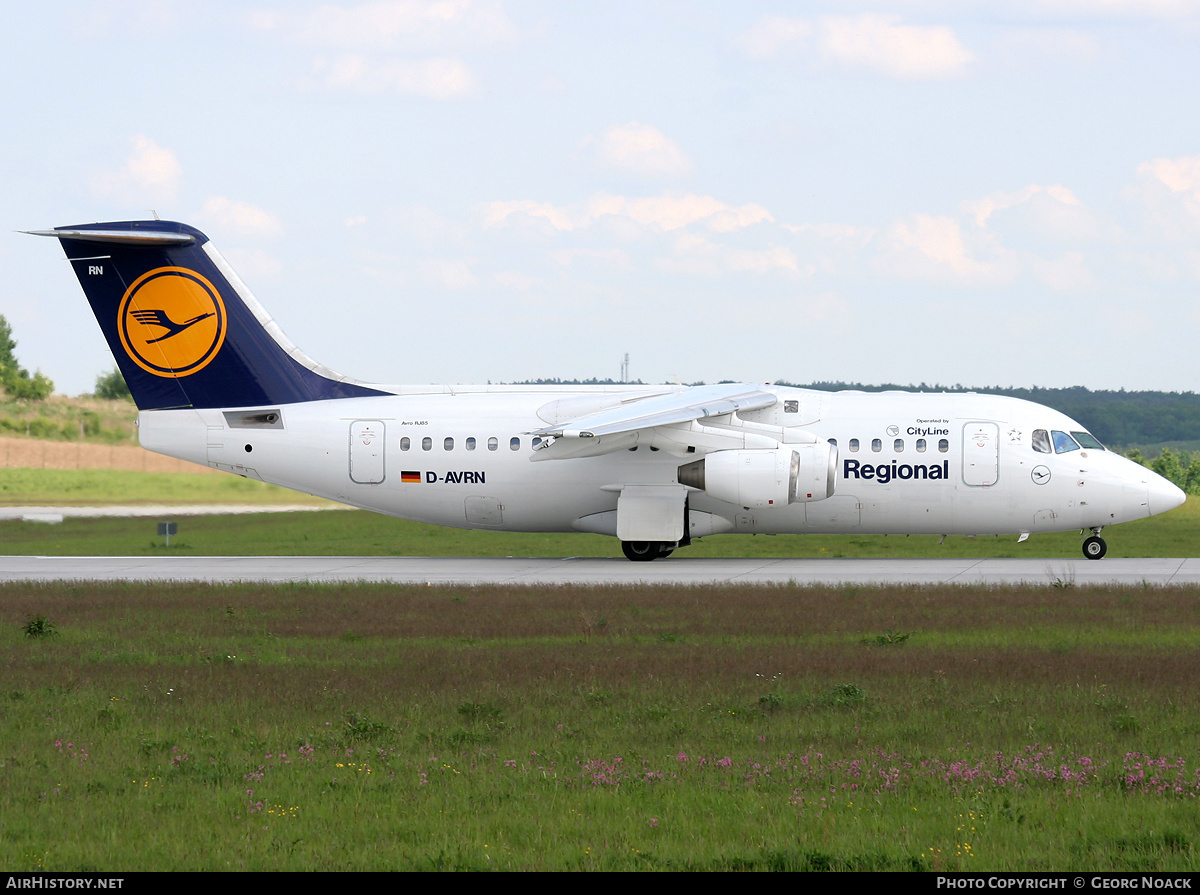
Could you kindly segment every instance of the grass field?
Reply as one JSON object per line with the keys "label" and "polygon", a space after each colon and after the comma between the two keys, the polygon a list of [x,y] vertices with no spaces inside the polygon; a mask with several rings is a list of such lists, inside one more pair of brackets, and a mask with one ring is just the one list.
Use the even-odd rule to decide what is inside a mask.
{"label": "grass field", "polygon": [[[616,539],[586,534],[532,534],[458,530],[393,519],[369,512],[345,510],[330,514],[207,516],[184,518],[169,549],[192,555],[613,556],[621,552]],[[306,504],[333,507],[337,504],[252,480],[225,475],[152,474],[118,471],[0,469],[0,506],[82,506],[115,504]],[[727,535],[705,538],[674,554],[678,557],[999,557],[1078,558],[1081,550],[1078,532],[1034,536],[1020,545],[1015,536],[970,538],[953,536],[940,545],[936,536],[818,535],[745,536]],[[0,521],[0,555],[156,555],[166,551],[162,538],[155,537],[155,519],[69,519],[58,525]],[[1200,499],[1193,498],[1171,513],[1106,529],[1111,557],[1193,557],[1200,546]]]}
{"label": "grass field", "polygon": [[87,396],[73,397],[54,395],[43,401],[12,399],[0,393],[0,434],[27,435],[40,439],[78,441],[109,444],[118,443],[136,443],[135,422],[138,412],[132,401],[99,399]]}
{"label": "grass field", "polygon": [[0,585],[0,865],[13,870],[589,869],[1192,870],[1199,846],[1200,604],[1195,588],[512,588]]}
{"label": "grass field", "polygon": [[121,470],[67,470],[13,468],[0,470],[0,506],[77,506],[175,504],[296,504],[333,505],[327,501],[252,479],[231,475],[197,475],[185,473],[150,473]]}
{"label": "grass field", "polygon": [[[398,520],[368,512],[347,510],[337,512],[180,517],[178,535],[172,538],[170,551],[186,555],[392,555],[415,556],[620,556],[620,546],[614,538],[583,534],[531,534],[459,530]],[[1081,558],[1078,532],[1034,536],[1019,545],[1016,536],[978,538],[950,537],[940,545],[936,536],[818,535],[745,536],[725,535],[706,538],[676,552],[668,562],[690,557],[988,557]],[[141,518],[68,519],[57,525],[0,520],[0,555],[164,555],[168,550],[156,535],[156,520]],[[1186,505],[1167,514],[1106,529],[1110,557],[1195,556],[1200,545],[1200,500],[1192,498]]]}
{"label": "grass field", "polygon": [[[1200,589],[1088,588],[1059,584],[1028,588],[566,587],[557,588],[360,586],[0,585],[0,866],[15,870],[595,869],[600,870],[1192,870],[1198,865],[1200,780]],[[183,518],[170,550],[185,554],[620,555],[616,540],[588,535],[528,535],[460,531],[349,512]],[[675,554],[686,556],[1079,556],[1079,537],[1070,533],[1028,540],[857,536],[712,537]],[[165,554],[152,520],[96,519],[50,524],[0,522],[0,551],[18,554]],[[1112,556],[1195,556],[1200,504],[1193,500],[1175,512],[1106,530]],[[117,477],[75,489],[82,505],[133,486]],[[64,483],[36,477],[13,489],[40,505]],[[237,478],[168,475],[199,481],[184,503]],[[170,502],[171,483],[138,489],[145,502]]]}

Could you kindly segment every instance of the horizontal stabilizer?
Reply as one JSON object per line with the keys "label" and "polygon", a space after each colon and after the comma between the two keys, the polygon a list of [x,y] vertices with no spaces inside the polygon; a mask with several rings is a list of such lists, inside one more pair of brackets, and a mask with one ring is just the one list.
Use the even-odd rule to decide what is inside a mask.
{"label": "horizontal stabilizer", "polygon": [[86,242],[149,246],[188,245],[195,242],[195,237],[189,234],[151,231],[120,231],[74,230],[65,229],[61,230],[47,230],[21,231],[29,235],[74,239]]}

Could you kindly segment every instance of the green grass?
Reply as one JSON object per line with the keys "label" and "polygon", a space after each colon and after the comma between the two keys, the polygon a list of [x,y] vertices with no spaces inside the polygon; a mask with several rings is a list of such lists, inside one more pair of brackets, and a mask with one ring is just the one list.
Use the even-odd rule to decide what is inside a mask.
{"label": "green grass", "polygon": [[120,470],[67,470],[12,468],[0,470],[0,506],[77,506],[175,504],[234,504],[238,505],[291,504],[331,505],[328,501],[259,481],[232,475],[176,473],[148,473]]}
{"label": "green grass", "polygon": [[[1198,782],[1200,591],[1194,588],[680,588],[115,585],[0,585],[0,866],[33,871],[462,869],[721,870],[1193,870],[1199,845]],[[57,637],[31,637],[25,629],[34,618],[54,625]],[[900,630],[908,639],[879,646],[871,641]]]}
{"label": "green grass", "polygon": [[133,401],[100,399],[88,396],[70,397],[56,394],[43,401],[17,400],[0,393],[0,436],[26,436],[48,440],[61,440],[108,444],[136,444],[135,425],[137,411]]}
{"label": "green grass", "polygon": [[[616,556],[621,551],[613,538],[583,534],[534,534],[460,530],[394,519],[369,512],[350,510],[326,513],[183,517],[169,550],[192,555],[325,555],[508,556]],[[9,470],[0,470],[0,505],[204,504],[335,504],[257,481],[227,475],[152,474],[118,471]],[[951,536],[941,545],[937,536],[822,535],[723,535],[702,539],[674,554],[678,557],[947,557],[1078,558],[1081,554],[1077,531],[1033,536],[1022,544],[1015,536],[974,538]],[[155,536],[157,519],[68,519],[59,525],[0,521],[0,555],[158,555],[167,552],[162,539]],[[1182,557],[1195,555],[1200,541],[1200,498],[1190,498],[1185,505],[1166,514],[1105,529],[1112,557]]]}
{"label": "green grass", "polygon": [[[0,554],[15,555],[231,555],[384,555],[485,557],[620,556],[617,540],[591,534],[534,534],[460,530],[399,520],[368,512],[348,511],[314,513],[181,517],[169,550],[155,533],[157,520],[130,518],[69,519],[57,525],[11,521],[0,522]],[[1015,536],[992,538],[949,537],[940,546],[936,536],[818,535],[745,536],[724,535],[705,538],[676,552],[673,558],[726,557],[872,557],[877,558],[942,557],[1080,558],[1080,539],[1077,532],[1037,535],[1019,545]],[[1193,498],[1183,507],[1168,514],[1113,527],[1105,531],[1111,557],[1194,556],[1200,539],[1200,500]]]}

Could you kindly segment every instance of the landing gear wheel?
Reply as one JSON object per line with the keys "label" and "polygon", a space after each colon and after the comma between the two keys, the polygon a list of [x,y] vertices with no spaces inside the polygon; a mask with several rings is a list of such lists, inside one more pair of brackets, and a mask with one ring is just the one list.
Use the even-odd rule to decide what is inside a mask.
{"label": "landing gear wheel", "polygon": [[660,544],[659,546],[658,559],[664,559],[668,557],[673,553],[675,548],[666,544]]}
{"label": "landing gear wheel", "polygon": [[660,544],[656,542],[636,541],[622,541],[622,551],[627,559],[638,562],[646,562],[654,560],[660,556]]}
{"label": "landing gear wheel", "polygon": [[1082,547],[1083,555],[1090,560],[1098,560],[1106,556],[1107,548],[1106,542],[1100,537],[1096,536],[1092,536],[1084,540]]}

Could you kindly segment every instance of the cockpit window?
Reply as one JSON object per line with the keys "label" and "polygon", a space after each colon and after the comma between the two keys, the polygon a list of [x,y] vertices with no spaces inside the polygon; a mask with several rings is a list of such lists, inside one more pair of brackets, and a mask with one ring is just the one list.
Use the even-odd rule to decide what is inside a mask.
{"label": "cockpit window", "polygon": [[1052,430],[1052,434],[1055,453],[1061,454],[1079,449],[1079,444],[1069,435],[1062,431],[1056,430]]}
{"label": "cockpit window", "polygon": [[1071,435],[1084,449],[1105,450],[1104,446],[1093,436],[1089,433],[1085,431],[1072,431]]}
{"label": "cockpit window", "polygon": [[1032,444],[1034,451],[1042,453],[1052,453],[1052,449],[1048,431],[1043,429],[1035,429],[1032,434]]}

